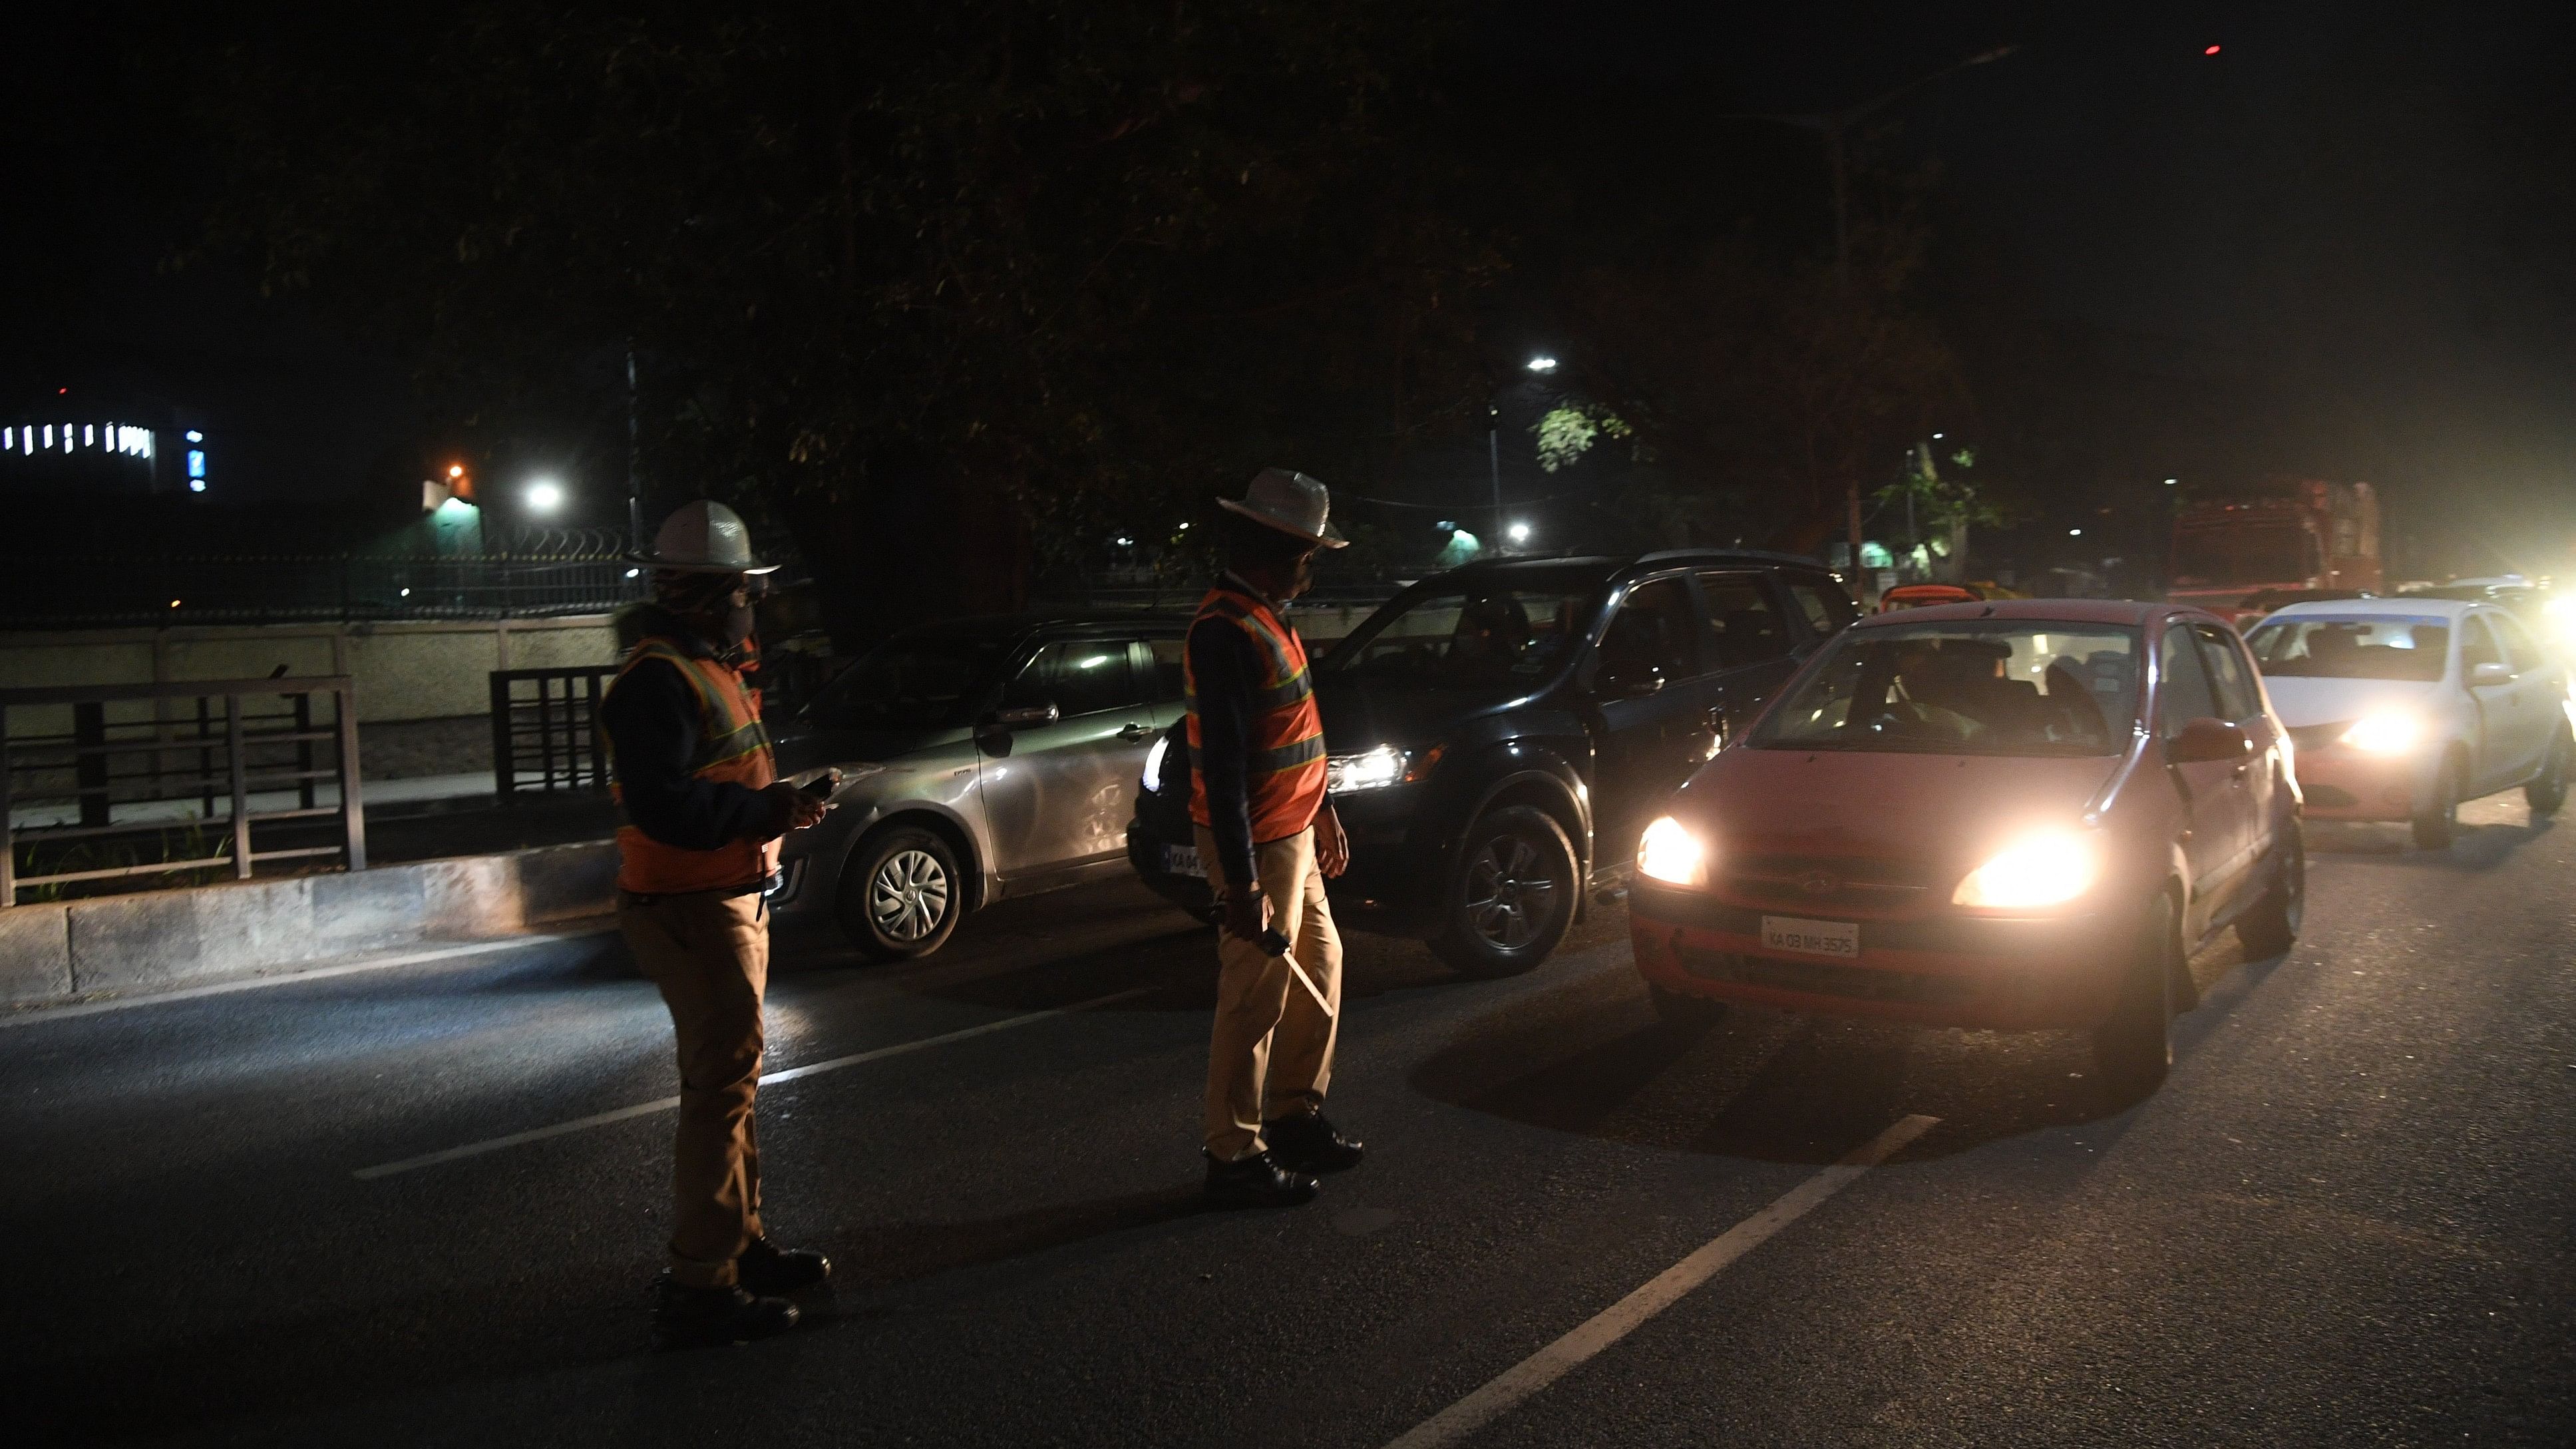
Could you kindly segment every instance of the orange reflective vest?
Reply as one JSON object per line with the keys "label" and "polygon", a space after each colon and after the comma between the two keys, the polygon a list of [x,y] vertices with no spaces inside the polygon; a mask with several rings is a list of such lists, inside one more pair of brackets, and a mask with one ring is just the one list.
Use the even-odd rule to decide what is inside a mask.
{"label": "orange reflective vest", "polygon": [[[1252,838],[1256,844],[1293,837],[1310,827],[1325,800],[1327,761],[1320,715],[1313,696],[1308,658],[1301,639],[1262,599],[1219,585],[1205,597],[1191,627],[1213,620],[1243,631],[1255,644],[1265,667],[1253,703],[1246,781]],[[1196,824],[1211,825],[1201,761],[1202,739],[1195,680],[1185,650],[1186,734],[1192,763],[1191,814]]]}
{"label": "orange reflective vest", "polygon": [[[646,660],[661,660],[678,669],[697,698],[700,726],[691,773],[696,779],[733,782],[757,791],[777,780],[769,738],[761,721],[757,693],[745,688],[739,670],[666,638],[652,637],[640,641],[625,659],[618,681]],[[778,868],[779,841],[735,840],[713,850],[688,850],[655,840],[630,823],[615,836],[620,852],[619,888],[640,894],[657,895],[740,888],[762,882]],[[612,795],[623,796],[612,783]],[[608,758],[614,773],[613,749]]]}

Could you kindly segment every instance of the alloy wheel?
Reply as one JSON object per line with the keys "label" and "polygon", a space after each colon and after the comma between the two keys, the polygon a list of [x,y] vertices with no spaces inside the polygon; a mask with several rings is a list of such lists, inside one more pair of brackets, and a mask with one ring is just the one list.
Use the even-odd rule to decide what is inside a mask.
{"label": "alloy wheel", "polygon": [[1557,883],[1547,874],[1539,854],[1532,843],[1516,835],[1501,835],[1489,841],[1469,867],[1464,912],[1479,936],[1498,947],[1515,950],[1530,943],[1552,909]]}
{"label": "alloy wheel", "polygon": [[947,916],[952,891],[948,875],[938,860],[925,851],[907,848],[888,857],[871,883],[869,906],[871,917],[880,931],[893,940],[909,942],[919,941],[937,929]]}

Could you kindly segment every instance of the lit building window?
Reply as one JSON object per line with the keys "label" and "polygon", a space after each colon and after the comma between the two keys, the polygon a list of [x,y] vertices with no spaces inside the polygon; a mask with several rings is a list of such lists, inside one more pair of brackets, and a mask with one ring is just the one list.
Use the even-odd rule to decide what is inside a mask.
{"label": "lit building window", "polygon": [[202,449],[192,449],[187,452],[186,459],[188,477],[193,480],[202,480],[206,477],[205,454]]}
{"label": "lit building window", "polygon": [[44,425],[44,447],[49,450],[54,447],[54,429],[52,424]]}
{"label": "lit building window", "polygon": [[82,440],[83,446],[96,446],[96,431],[94,426],[85,424],[82,429]]}

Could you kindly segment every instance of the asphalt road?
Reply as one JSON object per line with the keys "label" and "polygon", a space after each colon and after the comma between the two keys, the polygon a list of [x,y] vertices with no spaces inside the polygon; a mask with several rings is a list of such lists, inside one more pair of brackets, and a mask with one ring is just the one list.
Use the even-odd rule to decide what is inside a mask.
{"label": "asphalt road", "polygon": [[[1198,1212],[1195,1138],[1212,950],[1205,936],[1128,884],[996,908],[930,963],[878,970],[811,941],[785,943],[772,998],[772,1070],[827,1066],[762,1092],[771,1229],[834,1255],[838,1287],[787,1340],[695,1354],[646,1354],[646,1287],[664,1234],[671,1061],[660,1004],[606,937],[0,1027],[1,1224],[9,1265],[0,1418],[13,1442],[1386,1445],[1419,1428],[1414,1444],[2564,1444],[2576,1440],[2576,957],[2569,829],[2529,825],[2517,799],[2493,800],[2443,857],[2370,829],[2316,832],[2308,936],[2287,958],[2243,962],[2230,942],[2203,953],[2176,1073],[2143,1103],[2110,1100],[2077,1038],[1910,1031],[1748,1014],[1693,1044],[1657,1034],[1610,907],[1529,978],[1463,983],[1410,944],[1356,938],[1335,1115],[1373,1154],[1308,1209],[1255,1215]],[[1917,1116],[1938,1119],[1875,1166],[1831,1166]],[[610,1119],[422,1164],[419,1159],[605,1115]],[[1629,1296],[1685,1262],[1687,1282]]]}

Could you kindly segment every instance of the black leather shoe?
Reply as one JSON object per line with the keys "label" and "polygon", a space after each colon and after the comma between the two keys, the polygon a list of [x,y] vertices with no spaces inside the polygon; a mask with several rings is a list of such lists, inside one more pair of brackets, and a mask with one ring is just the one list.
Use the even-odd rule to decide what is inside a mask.
{"label": "black leather shoe", "polygon": [[782,1298],[753,1295],[740,1286],[708,1289],[683,1286],[664,1274],[657,1284],[653,1328],[656,1349],[678,1349],[740,1343],[784,1333],[797,1325],[799,1310]]}
{"label": "black leather shoe", "polygon": [[1340,1135],[1319,1112],[1285,1118],[1263,1124],[1263,1135],[1272,1156],[1284,1166],[1298,1173],[1325,1174],[1346,1170],[1359,1164],[1364,1156],[1364,1144]]}
{"label": "black leather shoe", "polygon": [[1215,1208],[1285,1207],[1306,1204],[1318,1194],[1318,1184],[1312,1176],[1283,1169],[1268,1151],[1229,1163],[1209,1159],[1205,1191],[1206,1201]]}
{"label": "black leather shoe", "polygon": [[754,1238],[737,1260],[738,1280],[742,1287],[756,1295],[779,1295],[798,1292],[827,1280],[832,1270],[830,1260],[819,1251],[808,1249],[781,1249],[763,1237]]}

